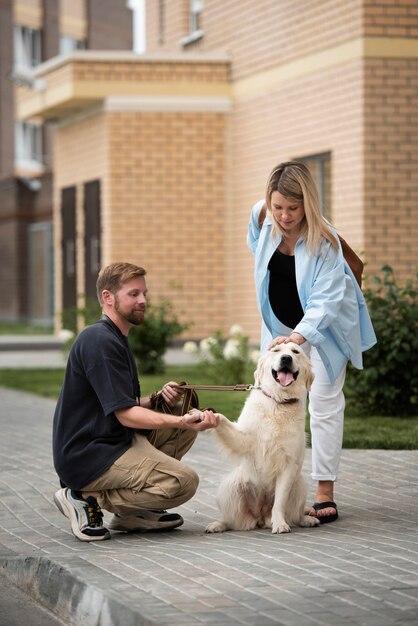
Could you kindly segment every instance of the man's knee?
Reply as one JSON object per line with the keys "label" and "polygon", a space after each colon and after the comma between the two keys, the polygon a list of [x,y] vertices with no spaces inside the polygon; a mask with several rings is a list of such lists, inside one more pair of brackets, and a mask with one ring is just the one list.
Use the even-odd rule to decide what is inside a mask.
{"label": "man's knee", "polygon": [[183,476],[179,480],[179,490],[177,494],[172,494],[179,496],[183,495],[187,497],[186,501],[192,497],[193,497],[197,490],[199,483],[199,476],[194,470],[187,466],[183,466]]}
{"label": "man's knee", "polygon": [[199,482],[199,478],[196,472],[185,464],[179,462],[175,467],[156,466],[155,470],[149,477],[145,489],[147,492],[159,495],[169,502],[177,502],[176,506],[185,502],[194,496],[198,487]]}

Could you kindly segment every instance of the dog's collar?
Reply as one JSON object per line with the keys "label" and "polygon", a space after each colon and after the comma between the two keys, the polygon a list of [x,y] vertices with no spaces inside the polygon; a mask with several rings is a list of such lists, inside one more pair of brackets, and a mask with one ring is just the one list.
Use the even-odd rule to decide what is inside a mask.
{"label": "dog's collar", "polygon": [[[299,402],[299,399],[297,398],[289,398],[282,401],[275,401],[279,404],[293,404]],[[271,395],[266,392],[260,387],[259,389],[261,390],[264,395],[271,399],[275,400]]]}

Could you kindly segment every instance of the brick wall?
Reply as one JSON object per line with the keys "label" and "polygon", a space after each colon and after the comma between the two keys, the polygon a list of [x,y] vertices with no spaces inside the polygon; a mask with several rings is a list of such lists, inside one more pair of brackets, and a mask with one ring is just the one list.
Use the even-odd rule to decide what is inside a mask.
{"label": "brick wall", "polygon": [[[215,63],[203,60],[198,63],[175,62],[170,60],[157,60],[147,63],[140,63],[126,61],[110,62],[104,60],[93,61],[87,58],[84,62],[77,59],[72,65],[75,80],[113,82],[116,88],[118,82],[147,83],[151,82],[178,83],[182,81],[199,83],[203,82],[208,84],[220,82],[225,83],[228,79],[228,67],[226,63]],[[71,67],[66,65],[56,70],[57,74],[67,68]],[[181,95],[181,87],[178,91]]]}
{"label": "brick wall", "polygon": [[187,32],[187,2],[167,2],[162,41],[157,2],[147,2],[147,40],[149,52],[180,53],[190,59],[189,53],[230,52],[231,64],[177,62],[176,58],[139,63],[75,62],[73,76],[68,68],[56,70],[55,81],[91,81],[94,90],[113,83],[116,93],[133,93],[138,84],[147,95],[183,95],[186,84],[189,93],[215,93],[216,84],[224,85],[230,77],[233,108],[228,120],[224,113],[158,110],[104,113],[59,129],[58,188],[73,180],[79,186],[88,179],[102,178],[103,259],[105,263],[123,258],[147,266],[151,298],[169,297],[184,321],[195,322],[186,335],[198,337],[239,322],[256,343],[260,327],[252,276],[252,259],[245,242],[250,207],[263,195],[267,177],[273,166],[285,159],[331,153],[331,219],[343,236],[366,258],[368,275],[376,273],[384,262],[392,263],[401,279],[411,275],[418,263],[416,205],[418,198],[416,109],[418,56],[413,38],[417,36],[418,13],[415,1],[382,1],[266,2],[205,0],[203,22],[204,38],[184,48],[179,41]]}
{"label": "brick wall", "polygon": [[154,0],[147,0],[147,51],[183,51],[187,53],[216,51],[229,52],[232,60],[232,78],[237,79],[255,72],[259,72],[279,63],[284,64],[298,58],[301,54],[306,55],[343,43],[361,35],[362,31],[362,0],[324,0],[320,2],[307,2],[303,0],[292,0],[285,2],[278,2],[274,0],[231,0],[224,2],[220,0],[205,0],[202,20],[203,38],[186,46],[181,45],[181,39],[188,33],[187,10],[188,1],[165,2],[165,37],[162,43],[158,43],[159,3]]}
{"label": "brick wall", "polygon": [[164,2],[164,11],[160,13],[160,2],[146,0],[146,44],[147,52],[151,52],[158,50],[177,51],[181,49],[180,43],[180,38],[186,35],[188,31],[188,8],[189,0],[173,2]]}
{"label": "brick wall", "polygon": [[60,35],[59,26],[59,4],[58,0],[44,0],[43,3],[42,46],[42,60],[47,60],[59,54],[59,39]]}
{"label": "brick wall", "polygon": [[418,35],[418,8],[416,0],[398,0],[395,2],[392,0],[368,0],[364,2],[363,13],[363,24],[364,34],[368,36],[397,38],[396,37],[416,38]]}
{"label": "brick wall", "polygon": [[151,300],[166,297],[174,304],[183,321],[194,323],[186,335],[198,338],[224,326],[225,316],[225,263],[226,157],[225,151],[226,119],[224,114],[212,113],[151,112],[111,114],[109,126],[111,187],[110,198],[111,212],[109,230],[112,234],[108,260],[124,259],[146,267]]}
{"label": "brick wall", "polygon": [[417,212],[418,192],[418,59],[374,59],[367,62],[365,68],[365,156],[364,162],[365,184],[365,197],[364,214],[366,237],[365,246],[368,252],[368,272],[376,271],[388,262],[395,268],[400,278],[413,276],[418,266],[417,244],[418,240],[418,216]]}
{"label": "brick wall", "polygon": [[[287,80],[285,85],[279,84],[270,90],[268,96],[257,94],[240,98],[235,101],[232,136],[233,187],[231,191],[232,199],[232,220],[235,228],[229,230],[227,248],[230,252],[230,267],[228,293],[230,299],[229,308],[233,319],[242,324],[256,342],[259,331],[259,315],[256,307],[253,280],[253,258],[246,245],[247,225],[252,204],[263,197],[268,176],[272,168],[282,161],[331,151],[332,167],[332,221],[344,237],[349,240],[352,246],[360,250],[364,249],[362,161],[363,163],[362,116],[362,64],[358,61],[316,72],[312,76]],[[345,76],[344,83],[340,82],[341,73]]]}
{"label": "brick wall", "polygon": [[132,50],[133,41],[132,24],[132,12],[127,6],[126,0],[89,0],[87,4],[88,10],[88,48],[99,50]]}
{"label": "brick wall", "polygon": [[227,224],[227,323],[240,322],[256,341],[260,330],[252,279],[252,259],[245,245],[247,223],[251,204],[263,196],[266,179],[273,166],[283,160],[329,152],[331,156],[332,222],[364,257],[368,276],[377,273],[384,262],[392,263],[400,279],[412,276],[418,264],[416,205],[418,201],[417,146],[417,62],[418,8],[416,0],[333,0],[318,2],[260,0],[257,4],[250,0],[205,0],[202,18],[203,37],[185,47],[180,39],[187,34],[187,22],[182,17],[186,3],[182,1],[167,3],[164,41],[158,41],[158,3],[147,0],[147,47],[149,51],[180,52],[187,54],[218,51],[230,53],[233,102],[231,125],[229,188],[231,206]]}
{"label": "brick wall", "polygon": [[101,182],[102,230],[102,265],[121,260],[136,263],[147,268],[151,301],[166,297],[173,303],[182,321],[193,324],[185,336],[200,337],[225,326],[225,309],[219,304],[225,301],[225,248],[224,229],[226,205],[226,157],[225,142],[227,130],[227,117],[221,113],[163,112],[131,112],[101,113],[57,129],[54,168],[56,172],[54,221],[55,229],[57,310],[61,309],[60,194],[63,187],[77,185],[77,289],[80,294],[84,292],[83,217],[83,182],[98,178]]}
{"label": "brick wall", "polygon": [[71,37],[77,40],[85,40],[87,35],[88,25],[87,0],[59,0],[60,9],[59,13],[60,29],[61,36]]}
{"label": "brick wall", "polygon": [[13,90],[9,76],[13,66],[13,36],[12,5],[10,0],[0,2],[0,113],[0,179],[4,177],[9,176],[13,173],[14,157],[14,130],[13,126],[14,110]]}

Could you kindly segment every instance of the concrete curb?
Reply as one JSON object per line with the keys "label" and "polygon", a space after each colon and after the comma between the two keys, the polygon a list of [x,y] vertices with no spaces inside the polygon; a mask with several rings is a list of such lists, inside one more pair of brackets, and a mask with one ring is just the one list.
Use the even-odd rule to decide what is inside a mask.
{"label": "concrete curb", "polygon": [[[114,598],[111,590],[104,592],[97,587],[88,583],[68,567],[45,557],[15,557],[0,557],[2,572],[15,585],[68,624],[91,626],[156,626],[156,622],[149,620]],[[94,580],[94,566],[86,563],[86,575],[90,569]]]}
{"label": "concrete curb", "polygon": [[14,336],[10,335],[11,336],[0,336],[0,351],[4,352],[23,351],[33,351],[56,350],[63,350],[67,341],[57,336],[49,336],[45,335],[33,336],[18,335]]}

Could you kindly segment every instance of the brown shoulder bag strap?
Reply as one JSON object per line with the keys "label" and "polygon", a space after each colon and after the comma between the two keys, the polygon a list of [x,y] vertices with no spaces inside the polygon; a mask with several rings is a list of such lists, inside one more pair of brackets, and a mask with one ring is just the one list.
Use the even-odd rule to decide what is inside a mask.
{"label": "brown shoulder bag strap", "polygon": [[264,204],[261,209],[258,219],[258,224],[260,228],[261,228],[264,222],[266,216],[267,210],[267,208],[265,204]]}
{"label": "brown shoulder bag strap", "polygon": [[340,236],[339,237],[343,254],[346,261],[350,267],[353,273],[360,288],[361,288],[362,284],[362,277],[364,266],[363,262],[345,240]]}

